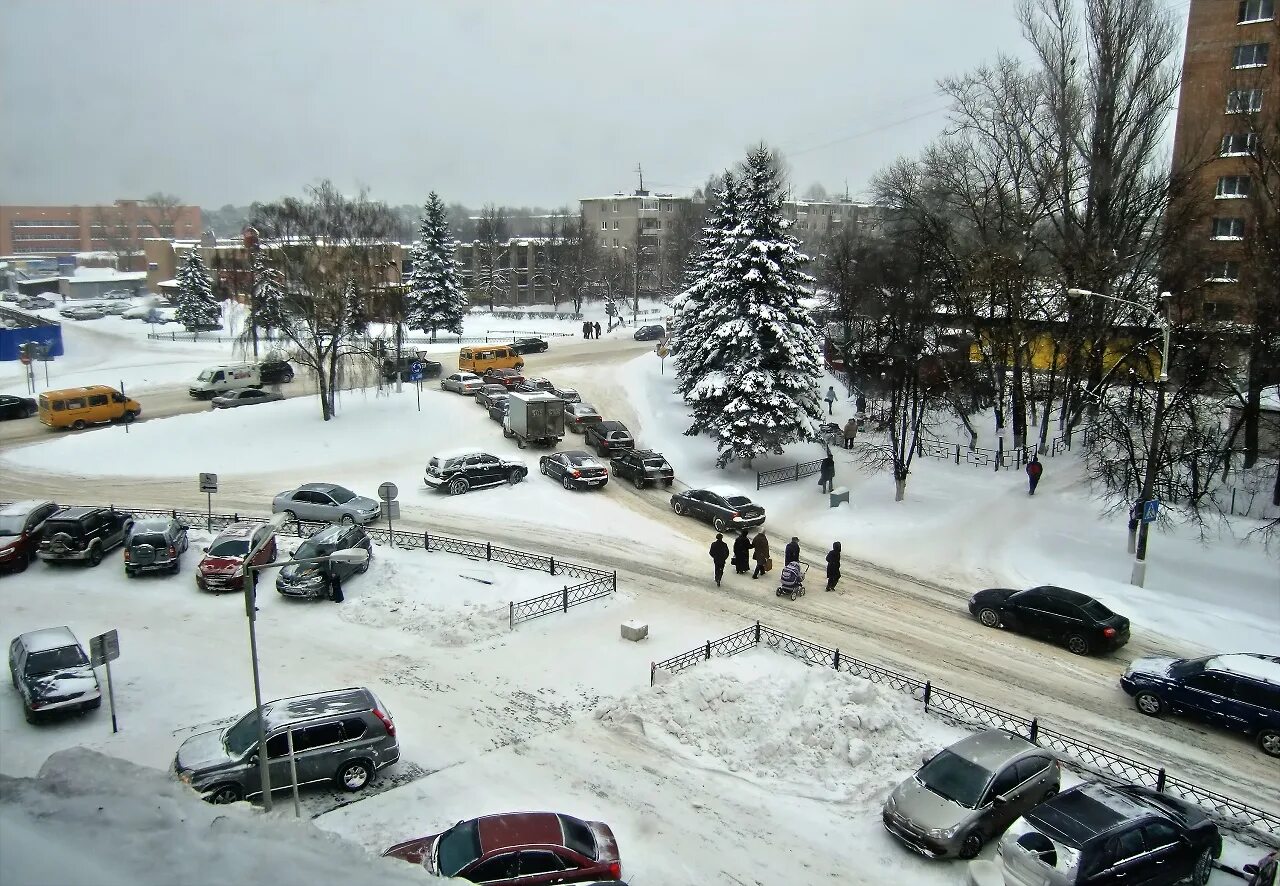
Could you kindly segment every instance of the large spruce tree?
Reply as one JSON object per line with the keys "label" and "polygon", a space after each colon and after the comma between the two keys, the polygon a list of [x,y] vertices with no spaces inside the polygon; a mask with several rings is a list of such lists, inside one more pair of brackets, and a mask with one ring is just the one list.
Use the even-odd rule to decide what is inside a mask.
{"label": "large spruce tree", "polygon": [[406,299],[406,322],[410,327],[429,332],[434,340],[438,329],[461,334],[468,301],[460,280],[455,257],[456,243],[450,234],[446,208],[436,193],[432,191],[424,208],[418,239],[411,249],[412,267]]}
{"label": "large spruce tree", "polygon": [[214,297],[210,277],[197,248],[193,247],[189,250],[177,277],[179,289],[176,318],[189,331],[219,325],[222,307]]}

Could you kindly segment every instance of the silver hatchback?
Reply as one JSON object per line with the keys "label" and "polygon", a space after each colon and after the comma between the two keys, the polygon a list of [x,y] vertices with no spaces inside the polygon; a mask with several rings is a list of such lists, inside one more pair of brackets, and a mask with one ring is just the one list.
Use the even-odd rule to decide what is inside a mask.
{"label": "silver hatchback", "polygon": [[894,790],[884,805],[882,813],[884,828],[910,848],[930,858],[955,857],[974,858],[986,842],[1001,835],[1016,818],[1059,792],[1061,767],[1050,752],[1011,733],[992,729],[966,737],[930,758],[921,769]]}

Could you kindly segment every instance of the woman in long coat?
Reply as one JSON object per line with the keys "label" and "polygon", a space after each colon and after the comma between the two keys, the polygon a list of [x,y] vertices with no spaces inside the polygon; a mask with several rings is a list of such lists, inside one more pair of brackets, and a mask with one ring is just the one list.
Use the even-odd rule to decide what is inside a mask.
{"label": "woman in long coat", "polygon": [[745,574],[750,568],[751,541],[748,537],[745,527],[733,541],[733,555],[732,562],[737,574]]}
{"label": "woman in long coat", "polygon": [[766,566],[770,555],[768,538],[763,530],[757,534],[752,542],[753,552],[753,558],[756,564],[752,577],[757,578],[766,571]]}

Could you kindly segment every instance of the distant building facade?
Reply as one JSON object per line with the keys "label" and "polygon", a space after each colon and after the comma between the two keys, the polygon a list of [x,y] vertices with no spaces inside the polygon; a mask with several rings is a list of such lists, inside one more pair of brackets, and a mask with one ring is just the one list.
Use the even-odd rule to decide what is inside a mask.
{"label": "distant building facade", "polygon": [[[137,200],[119,200],[109,206],[34,206],[0,205],[0,255],[69,255],[79,253],[111,253],[117,255],[137,255],[128,264],[142,264],[142,242],[148,237],[193,238],[200,235],[201,213],[198,206],[150,207]],[[123,267],[119,270],[144,270],[140,267]]]}
{"label": "distant building facade", "polygon": [[490,270],[486,244],[479,241],[458,243],[455,255],[462,283],[472,306],[487,305],[491,299],[495,306],[552,305],[555,299],[554,278],[548,266],[547,250],[557,241],[539,237],[512,238],[497,246]]}

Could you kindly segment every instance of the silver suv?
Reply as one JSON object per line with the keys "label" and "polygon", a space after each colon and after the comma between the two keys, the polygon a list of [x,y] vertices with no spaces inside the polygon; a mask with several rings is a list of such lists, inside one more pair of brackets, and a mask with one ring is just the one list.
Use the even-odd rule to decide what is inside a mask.
{"label": "silver suv", "polygon": [[182,554],[189,548],[188,527],[174,518],[144,518],[132,524],[125,542],[123,555],[125,572],[129,577],[145,572],[164,571],[176,575],[180,570]]}
{"label": "silver suv", "polygon": [[883,827],[913,850],[932,858],[949,857],[974,858],[988,840],[1000,836],[1017,817],[1059,792],[1061,767],[1051,753],[1011,733],[992,729],[967,737],[934,755],[919,771],[894,789],[882,810]]}
{"label": "silver suv", "polygon": [[[397,762],[400,754],[391,713],[368,688],[349,688],[267,702],[262,707],[266,733],[266,748],[273,792],[292,786],[288,735],[292,734],[294,764],[299,784],[331,781],[347,791],[359,791],[370,783],[379,769]],[[214,803],[230,803],[262,794],[259,763],[257,711],[251,711],[227,729],[196,734],[182,742],[173,765],[180,780]]]}

